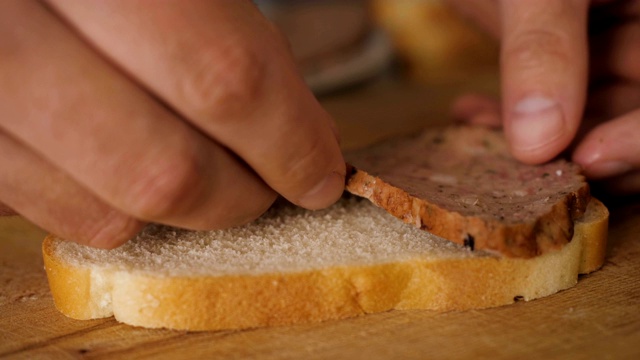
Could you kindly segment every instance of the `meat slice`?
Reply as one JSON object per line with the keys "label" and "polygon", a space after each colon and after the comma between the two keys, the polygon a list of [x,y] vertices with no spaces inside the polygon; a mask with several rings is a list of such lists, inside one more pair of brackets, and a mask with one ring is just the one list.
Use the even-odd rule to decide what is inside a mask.
{"label": "meat slice", "polygon": [[346,154],[348,163],[352,166],[346,187],[349,192],[367,198],[403,221],[454,242],[466,245],[472,249],[494,252],[511,257],[531,257],[560,248],[572,239],[574,220],[582,215],[590,198],[589,188],[577,165],[563,160],[557,160],[538,166],[521,164],[510,155],[502,132],[482,127],[464,126],[429,129],[418,136],[392,140],[364,149]]}

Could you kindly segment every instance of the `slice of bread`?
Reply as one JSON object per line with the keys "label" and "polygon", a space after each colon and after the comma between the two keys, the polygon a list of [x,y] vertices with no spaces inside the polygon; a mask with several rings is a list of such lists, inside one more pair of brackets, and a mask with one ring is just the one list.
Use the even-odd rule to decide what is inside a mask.
{"label": "slice of bread", "polygon": [[576,164],[560,159],[536,166],[520,163],[510,154],[504,134],[500,131],[478,126],[460,126],[427,129],[418,136],[390,140],[371,147],[345,154],[347,159],[353,167],[345,188],[352,193],[366,198],[406,222],[457,243],[511,257],[531,257],[561,248],[572,239],[574,219],[581,217],[590,199],[589,187]]}
{"label": "slice of bread", "polygon": [[441,311],[491,307],[542,297],[575,285],[579,274],[591,272],[601,266],[604,256],[607,231],[608,211],[599,201],[592,200],[583,219],[577,220],[572,241],[560,250],[529,259],[498,257],[485,252],[471,250],[407,225],[365,200],[347,197],[329,209],[313,212],[287,205],[276,206],[254,223],[223,231],[194,232],[154,225],[147,228],[136,238],[114,251],[89,248],[48,235],[43,244],[44,263],[56,307],[67,316],[78,319],[88,319],[114,316],[118,321],[137,326],[195,330],[237,329],[337,319],[396,309],[432,309]]}

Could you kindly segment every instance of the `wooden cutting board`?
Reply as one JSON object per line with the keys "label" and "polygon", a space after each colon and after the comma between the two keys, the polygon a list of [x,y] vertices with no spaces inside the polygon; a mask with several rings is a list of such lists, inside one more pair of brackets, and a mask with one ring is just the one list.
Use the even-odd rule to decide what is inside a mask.
{"label": "wooden cutting board", "polygon": [[[47,285],[39,247],[45,233],[18,217],[0,219],[0,358],[45,358],[66,359],[85,358],[110,359],[119,358],[190,359],[194,358],[333,359],[518,358],[571,359],[640,359],[640,217],[640,198],[605,202],[612,208],[608,261],[600,271],[581,278],[577,286],[547,298],[486,310],[440,313],[429,311],[395,311],[324,323],[249,330],[192,333],[180,331],[142,329],[119,324],[112,319],[78,321],[67,318],[55,310]],[[425,125],[428,119],[445,119],[446,105],[456,90],[440,87],[436,89],[382,82],[373,86],[360,89],[322,100],[327,107],[338,119],[346,147],[354,147],[386,136],[415,130]]]}

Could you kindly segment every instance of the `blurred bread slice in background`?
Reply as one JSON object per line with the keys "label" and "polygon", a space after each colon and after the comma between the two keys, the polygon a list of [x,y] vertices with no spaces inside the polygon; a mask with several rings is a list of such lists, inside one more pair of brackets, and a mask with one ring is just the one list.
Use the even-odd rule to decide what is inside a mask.
{"label": "blurred bread slice in background", "polygon": [[398,57],[406,67],[407,73],[411,79],[430,83],[446,81],[466,82],[471,81],[475,83],[479,76],[484,79],[497,73],[498,65],[498,43],[486,33],[464,18],[456,11],[441,0],[371,0],[371,9],[376,22],[387,31],[391,38]]}

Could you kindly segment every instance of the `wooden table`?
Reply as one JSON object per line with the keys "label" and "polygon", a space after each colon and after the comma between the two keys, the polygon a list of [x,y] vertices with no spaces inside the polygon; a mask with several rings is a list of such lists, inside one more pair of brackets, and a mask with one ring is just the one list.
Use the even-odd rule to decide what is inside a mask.
{"label": "wooden table", "polygon": [[[640,199],[606,200],[612,211],[608,260],[600,271],[581,278],[576,287],[546,298],[504,307],[474,311],[440,313],[429,311],[395,311],[324,323],[250,330],[191,333],[182,331],[150,330],[121,325],[112,319],[77,321],[65,317],[55,310],[47,285],[40,252],[40,244],[44,233],[20,218],[0,218],[0,358],[144,358],[207,358],[322,359],[475,358],[608,359],[640,359],[640,216]],[[382,80],[374,85],[350,90],[322,100],[338,120],[346,147],[358,146],[387,135],[416,130],[429,122],[445,122],[448,102],[460,87],[419,87]]]}

